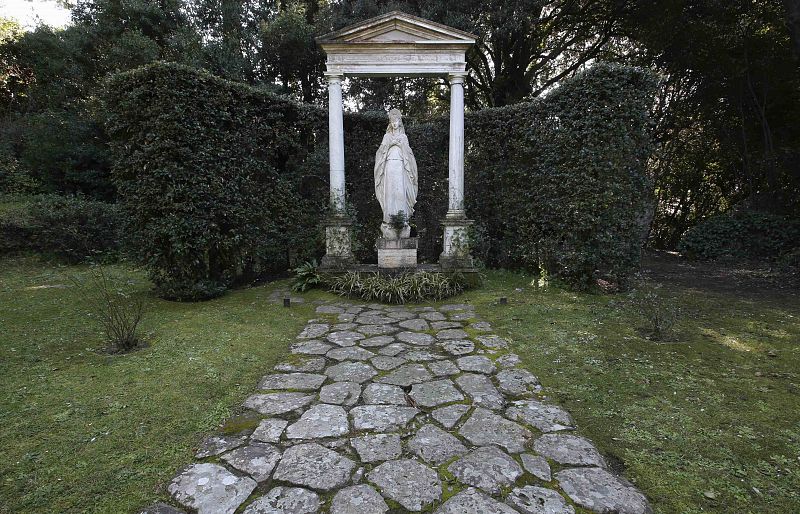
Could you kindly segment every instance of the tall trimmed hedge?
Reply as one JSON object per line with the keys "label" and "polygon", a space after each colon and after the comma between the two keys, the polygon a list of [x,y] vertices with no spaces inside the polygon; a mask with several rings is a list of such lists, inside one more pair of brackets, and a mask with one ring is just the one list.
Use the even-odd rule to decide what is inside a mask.
{"label": "tall trimmed hedge", "polygon": [[[328,196],[327,110],[297,103],[288,99],[173,64],[155,64],[113,77],[108,84],[109,125],[116,161],[114,173],[121,197],[130,214],[129,236],[163,295],[178,298],[208,297],[243,279],[266,272],[285,270],[294,260],[319,256],[324,248],[319,226]],[[489,266],[540,268],[578,288],[588,287],[601,275],[621,281],[638,265],[640,232],[637,221],[650,192],[644,166],[649,153],[647,112],[656,86],[652,73],[634,68],[601,64],[567,81],[543,100],[466,114],[466,206],[468,215],[476,220],[473,245],[476,256]],[[386,128],[386,113],[371,112],[345,115],[345,159],[348,202],[355,217],[356,254],[363,262],[373,260],[381,215],[373,184],[374,155]],[[419,123],[406,119],[406,129],[419,166],[419,196],[412,223],[420,240],[420,258],[435,263],[441,250],[441,220],[447,209],[448,118]]]}

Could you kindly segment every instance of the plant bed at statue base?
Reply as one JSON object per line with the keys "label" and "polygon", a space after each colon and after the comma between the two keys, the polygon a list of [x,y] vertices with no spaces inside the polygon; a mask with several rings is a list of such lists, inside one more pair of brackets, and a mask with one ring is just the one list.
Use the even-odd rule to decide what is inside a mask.
{"label": "plant bed at statue base", "polygon": [[397,304],[416,303],[428,301],[437,301],[457,295],[468,288],[469,284],[461,273],[393,270],[389,271],[381,270],[377,272],[348,271],[337,275],[331,275],[325,279],[331,292],[350,298],[358,298],[368,301],[379,301],[384,303]]}

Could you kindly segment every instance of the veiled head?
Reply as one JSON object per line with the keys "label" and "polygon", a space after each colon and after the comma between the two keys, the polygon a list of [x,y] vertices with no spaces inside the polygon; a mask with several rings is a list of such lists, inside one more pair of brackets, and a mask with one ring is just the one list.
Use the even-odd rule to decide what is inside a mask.
{"label": "veiled head", "polygon": [[387,129],[387,131],[399,132],[403,134],[405,133],[403,124],[402,119],[402,113],[398,109],[394,108],[388,112],[389,123]]}

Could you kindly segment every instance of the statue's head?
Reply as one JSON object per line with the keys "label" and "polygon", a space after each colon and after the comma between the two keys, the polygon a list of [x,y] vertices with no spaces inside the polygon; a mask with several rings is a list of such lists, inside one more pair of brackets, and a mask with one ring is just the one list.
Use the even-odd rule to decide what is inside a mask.
{"label": "statue's head", "polygon": [[405,132],[402,121],[402,113],[398,109],[394,108],[388,112],[389,124],[388,130]]}

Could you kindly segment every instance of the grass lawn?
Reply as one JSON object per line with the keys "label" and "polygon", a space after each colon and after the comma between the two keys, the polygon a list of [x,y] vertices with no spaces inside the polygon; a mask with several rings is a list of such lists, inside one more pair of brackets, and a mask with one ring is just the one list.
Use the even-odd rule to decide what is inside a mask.
{"label": "grass lawn", "polygon": [[[484,287],[454,300],[471,300],[500,333],[510,337],[529,368],[539,375],[549,395],[573,413],[583,434],[593,439],[613,464],[650,497],[657,512],[798,512],[800,503],[800,300],[789,294],[740,295],[734,290],[715,290],[690,281],[666,280],[660,295],[675,298],[682,310],[674,341],[658,344],[639,336],[643,321],[628,297],[576,294],[556,288],[535,289],[521,273],[489,272]],[[235,291],[218,300],[191,305],[152,299],[143,273],[119,265],[108,269],[116,284],[148,299],[144,331],[153,333],[150,347],[128,355],[111,356],[100,351],[102,339],[87,301],[68,277],[86,277],[87,267],[57,267],[30,257],[0,261],[0,492],[0,512],[132,512],[164,496],[164,487],[179,466],[192,461],[192,450],[204,433],[214,430],[255,387],[258,378],[285,354],[289,343],[314,311],[309,303],[288,309],[267,301],[273,285]],[[499,296],[510,297],[507,307],[495,304]],[[305,295],[309,299],[330,297],[316,292]]]}

